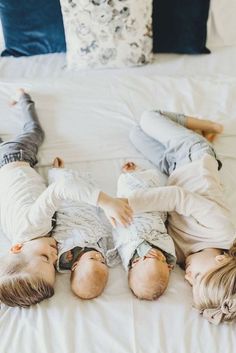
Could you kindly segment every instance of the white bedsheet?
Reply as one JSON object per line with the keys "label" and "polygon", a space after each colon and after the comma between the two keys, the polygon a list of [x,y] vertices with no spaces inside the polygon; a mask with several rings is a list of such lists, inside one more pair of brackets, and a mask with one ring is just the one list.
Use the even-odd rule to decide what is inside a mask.
{"label": "white bedsheet", "polygon": [[[64,69],[65,59],[63,54],[16,59],[0,59],[0,133],[5,140],[10,137],[19,130],[18,114],[7,105],[11,95],[17,87],[24,87],[30,91],[36,102],[39,116],[46,133],[46,140],[40,151],[40,173],[45,176],[48,167],[55,156],[62,156],[71,167],[91,172],[105,191],[115,194],[116,180],[123,162],[131,159],[149,165],[133,147],[129,141],[128,135],[131,128],[138,120],[143,110],[157,108],[176,111],[221,121],[225,126],[225,133],[216,141],[215,148],[224,163],[222,175],[226,196],[232,208],[232,218],[236,226],[236,159],[235,155],[236,141],[236,70],[234,66],[236,55],[236,48],[217,49],[213,55],[191,57],[176,55],[164,55],[157,57],[155,64],[142,68],[120,70],[68,72]],[[103,295],[92,301],[81,301],[70,293],[68,275],[57,275],[56,293],[53,298],[29,309],[9,308],[2,305],[0,312],[0,353],[174,353],[232,352],[236,345],[235,324],[214,327],[200,317],[198,313],[192,309],[191,289],[184,280],[183,271],[176,267],[172,274],[168,290],[159,300],[153,302],[139,301],[129,291],[125,274],[122,268],[118,267],[110,271],[109,282]],[[6,250],[9,244],[3,236],[0,239],[0,252]]]}

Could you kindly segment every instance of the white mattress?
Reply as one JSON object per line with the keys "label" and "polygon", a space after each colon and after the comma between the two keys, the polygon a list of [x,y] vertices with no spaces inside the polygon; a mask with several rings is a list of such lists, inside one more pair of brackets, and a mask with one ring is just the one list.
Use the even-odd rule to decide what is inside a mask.
{"label": "white mattress", "polygon": [[[219,48],[211,55],[198,56],[162,55],[156,57],[155,63],[146,67],[133,69],[67,72],[65,68],[65,56],[61,54],[47,55],[28,58],[0,58],[0,127],[1,135],[5,140],[18,131],[19,126],[15,110],[7,105],[11,95],[17,87],[25,87],[30,91],[36,102],[39,116],[46,133],[46,140],[40,151],[40,173],[45,176],[48,167],[55,156],[62,156],[70,166],[82,170],[90,171],[105,191],[115,194],[116,180],[122,164],[127,160],[137,160],[147,166],[149,165],[134,148],[129,141],[128,135],[131,128],[138,120],[143,110],[157,108],[172,110],[220,121],[225,125],[225,133],[215,142],[215,148],[224,163],[224,167],[221,173],[226,195],[232,209],[232,218],[236,226],[236,159],[235,155],[236,141],[236,69],[234,65],[236,57],[236,47]],[[2,304],[0,312],[0,353],[171,353],[232,352],[236,345],[235,324],[223,324],[219,327],[215,327],[206,321],[192,308],[191,289],[185,281],[183,271],[176,267],[172,274],[168,290],[161,298],[153,302],[139,301],[129,292],[125,271],[120,266],[110,271],[109,281],[103,296],[91,301],[82,301],[70,293],[68,275],[57,275],[55,296],[30,309],[8,308]],[[9,244],[2,234],[0,241],[0,252],[5,252]]]}

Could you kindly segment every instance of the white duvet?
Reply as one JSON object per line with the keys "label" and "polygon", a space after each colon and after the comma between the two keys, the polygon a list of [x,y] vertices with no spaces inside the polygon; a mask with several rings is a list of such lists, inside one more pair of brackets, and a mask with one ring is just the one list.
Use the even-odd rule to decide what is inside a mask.
{"label": "white duvet", "polygon": [[[40,151],[40,173],[45,176],[48,167],[55,156],[62,156],[70,167],[83,171],[89,171],[105,191],[115,194],[117,178],[122,164],[129,160],[136,160],[146,166],[150,165],[130,144],[128,134],[133,125],[137,123],[143,110],[156,108],[181,112],[186,114],[209,118],[222,122],[225,126],[225,131],[215,144],[216,151],[223,161],[222,180],[224,184],[226,196],[232,209],[232,218],[236,226],[236,79],[236,69],[234,65],[236,57],[236,48],[217,49],[211,56],[194,56],[162,55],[156,58],[155,63],[146,67],[120,70],[83,71],[75,73],[67,72],[64,67],[65,61],[64,55],[48,55],[17,59],[0,59],[0,134],[5,139],[9,138],[19,130],[20,126],[15,109],[8,106],[10,97],[17,87],[24,87],[29,90],[36,102],[38,114],[46,133],[46,140]],[[82,301],[71,294],[69,287],[69,276],[65,274],[57,276],[56,293],[51,299],[29,309],[9,308],[2,305],[0,311],[0,353],[174,353],[233,352],[236,345],[235,324],[214,327],[206,321],[192,308],[191,289],[184,280],[183,271],[176,267],[172,274],[168,290],[161,298],[153,302],[139,301],[129,292],[125,271],[119,266],[110,271],[109,281],[103,296],[91,301]],[[9,244],[2,234],[0,240],[0,253],[5,252]]]}

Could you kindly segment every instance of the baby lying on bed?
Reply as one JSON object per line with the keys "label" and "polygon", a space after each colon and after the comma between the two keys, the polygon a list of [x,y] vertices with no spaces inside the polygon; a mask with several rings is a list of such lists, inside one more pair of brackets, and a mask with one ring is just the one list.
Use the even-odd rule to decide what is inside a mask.
{"label": "baby lying on bed", "polygon": [[[141,213],[134,216],[132,224],[128,227],[118,227],[113,230],[113,237],[115,246],[118,250],[122,260],[124,268],[128,271],[128,275],[129,287],[136,296],[141,299],[152,300],[156,299],[163,294],[168,284],[170,271],[176,262],[175,251],[173,241],[168,234],[164,223],[167,215],[163,212],[154,212]],[[135,191],[155,188],[160,185],[160,172],[156,169],[144,170],[131,162],[124,165],[123,171],[118,180],[118,184],[117,197],[128,198],[130,194]]]}
{"label": "baby lying on bed", "polygon": [[[96,297],[101,294],[108,280],[107,252],[110,246],[111,234],[104,224],[99,216],[97,207],[81,202],[73,202],[65,201],[57,211],[56,221],[56,225],[51,234],[57,242],[58,248],[57,270],[60,272],[71,271],[71,289],[80,299],[91,299]],[[53,164],[54,168],[49,170],[49,184],[57,182],[62,178],[70,178],[80,173],[65,168],[62,159],[56,158]],[[119,260],[115,256],[112,260],[109,255],[109,263],[116,264]],[[94,186],[88,175],[81,176],[86,178],[87,182]]]}
{"label": "baby lying on bed", "polygon": [[90,184],[85,180],[76,175],[69,178],[61,178],[47,187],[43,179],[34,169],[37,159],[37,152],[44,139],[44,133],[38,119],[33,102],[30,96],[20,89],[15,105],[20,108],[20,113],[23,130],[15,139],[5,142],[0,139],[0,220],[3,231],[12,243],[12,246],[9,253],[1,258],[0,275],[0,301],[10,306],[17,306],[26,307],[41,301],[52,296],[54,292],[55,272],[54,266],[57,259],[56,241],[49,235],[52,228],[52,218],[64,200],[83,201],[93,205],[100,206],[105,212],[107,217],[114,223],[114,219],[122,224],[128,224],[131,213],[130,209],[124,201],[112,198]]}

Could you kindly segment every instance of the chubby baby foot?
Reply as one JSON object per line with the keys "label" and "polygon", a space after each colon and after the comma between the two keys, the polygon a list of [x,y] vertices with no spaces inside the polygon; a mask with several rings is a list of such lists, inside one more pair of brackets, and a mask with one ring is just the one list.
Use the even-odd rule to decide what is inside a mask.
{"label": "chubby baby foot", "polygon": [[64,168],[64,162],[60,157],[56,157],[53,162],[53,167],[56,168]]}
{"label": "chubby baby foot", "polygon": [[223,132],[223,125],[219,123],[211,121],[212,120],[201,119],[190,117],[188,117],[186,123],[186,127],[200,134],[206,138],[209,142],[213,142],[218,135],[219,134]]}
{"label": "chubby baby foot", "polygon": [[24,89],[22,88],[21,88],[17,89],[17,90],[12,98],[11,102],[10,100],[10,105],[12,106],[16,105],[19,101],[21,97],[22,96],[26,93]]}
{"label": "chubby baby foot", "polygon": [[122,168],[122,170],[124,173],[128,173],[136,170],[137,167],[135,163],[133,162],[128,162],[124,164]]}

